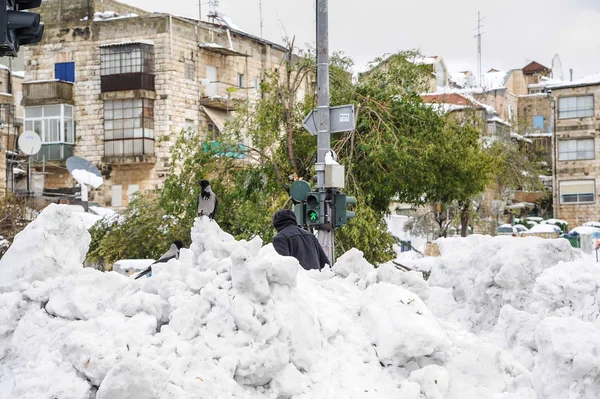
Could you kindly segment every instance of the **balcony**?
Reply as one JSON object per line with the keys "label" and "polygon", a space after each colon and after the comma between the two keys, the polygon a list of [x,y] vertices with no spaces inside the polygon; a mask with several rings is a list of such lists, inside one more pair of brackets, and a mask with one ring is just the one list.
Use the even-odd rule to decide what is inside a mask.
{"label": "balcony", "polygon": [[64,161],[69,157],[73,156],[73,144],[59,143],[53,144],[43,144],[39,152],[31,157],[35,162],[50,161]]}
{"label": "balcony", "polygon": [[55,104],[68,104],[73,105],[73,83],[56,80],[50,81],[43,81],[23,82],[23,99],[21,105],[26,106],[50,105]]}
{"label": "balcony", "polygon": [[155,77],[153,74],[145,73],[124,73],[120,74],[117,74],[101,76],[101,93],[112,92],[139,90],[155,91]]}
{"label": "balcony", "polygon": [[203,85],[204,91],[200,100],[201,105],[226,111],[234,110],[239,102],[247,101],[249,95],[254,93],[254,88],[240,88],[235,85],[222,82],[213,82]]}

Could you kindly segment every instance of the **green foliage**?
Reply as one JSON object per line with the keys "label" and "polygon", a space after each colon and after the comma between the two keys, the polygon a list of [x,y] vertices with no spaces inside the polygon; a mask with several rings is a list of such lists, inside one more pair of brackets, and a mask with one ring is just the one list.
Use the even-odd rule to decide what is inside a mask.
{"label": "green foliage", "polygon": [[165,252],[174,240],[180,239],[189,245],[189,228],[182,226],[177,218],[167,215],[154,194],[140,194],[130,203],[123,215],[117,218],[104,219],[96,224],[90,231],[92,242],[88,252],[87,263],[110,265],[120,259],[144,259],[148,258],[157,259]]}
{"label": "green foliage", "polygon": [[539,176],[545,174],[539,163],[532,160],[525,147],[516,142],[508,140],[495,140],[489,150],[491,156],[495,161],[494,175],[497,186],[498,194],[503,197],[515,190],[525,189],[529,191],[543,191],[545,188],[540,180]]}

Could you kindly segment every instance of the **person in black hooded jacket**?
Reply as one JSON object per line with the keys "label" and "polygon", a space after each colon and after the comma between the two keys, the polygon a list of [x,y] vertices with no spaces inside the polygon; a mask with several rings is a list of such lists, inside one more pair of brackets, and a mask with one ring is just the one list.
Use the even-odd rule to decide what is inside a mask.
{"label": "person in black hooded jacket", "polygon": [[273,217],[273,225],[278,233],[273,240],[273,246],[278,253],[283,256],[292,256],[296,258],[304,269],[308,270],[313,269],[322,269],[326,264],[331,264],[323,249],[314,235],[308,231],[303,229],[298,226],[295,214],[290,210],[278,210]]}

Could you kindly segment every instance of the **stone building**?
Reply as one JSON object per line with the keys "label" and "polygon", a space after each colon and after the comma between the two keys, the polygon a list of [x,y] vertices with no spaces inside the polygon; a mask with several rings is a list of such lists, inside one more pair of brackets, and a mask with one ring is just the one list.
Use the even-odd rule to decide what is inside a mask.
{"label": "stone building", "polygon": [[90,199],[112,207],[126,206],[131,195],[139,190],[153,190],[162,185],[168,173],[170,137],[184,129],[191,129],[205,135],[209,141],[216,140],[237,102],[252,100],[265,73],[281,65],[286,48],[237,30],[218,18],[212,22],[198,21],[161,13],[151,13],[111,0],[47,0],[38,8],[46,30],[41,44],[26,48],[24,93],[25,127],[36,131],[42,137],[43,147],[36,159],[36,168],[46,167],[45,188],[73,187],[73,181],[64,166],[66,158],[72,155],[82,157],[97,165],[102,172],[106,184],[90,194]]}
{"label": "stone building", "polygon": [[553,171],[554,188],[553,192],[554,208],[558,218],[567,221],[572,228],[589,221],[600,221],[600,201],[598,197],[597,189],[600,182],[600,159],[597,155],[600,151],[600,123],[600,74],[595,74],[581,79],[557,85],[550,86],[556,117],[555,135],[553,149]]}
{"label": "stone building", "polygon": [[19,105],[22,99],[22,87],[23,75],[19,72],[14,73],[6,66],[0,64],[0,195],[4,195],[8,191],[12,191],[14,184],[14,170],[19,171],[18,166],[22,166],[25,160],[21,157],[17,157],[16,141],[19,134],[22,130],[23,120],[23,108]]}

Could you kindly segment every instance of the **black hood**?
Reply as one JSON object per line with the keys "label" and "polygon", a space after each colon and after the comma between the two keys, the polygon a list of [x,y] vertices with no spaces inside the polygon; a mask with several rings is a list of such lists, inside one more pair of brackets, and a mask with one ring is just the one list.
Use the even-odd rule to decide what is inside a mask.
{"label": "black hood", "polygon": [[296,226],[297,222],[296,217],[293,211],[289,210],[279,210],[274,214],[273,219],[273,225],[275,229],[279,232],[288,226]]}

